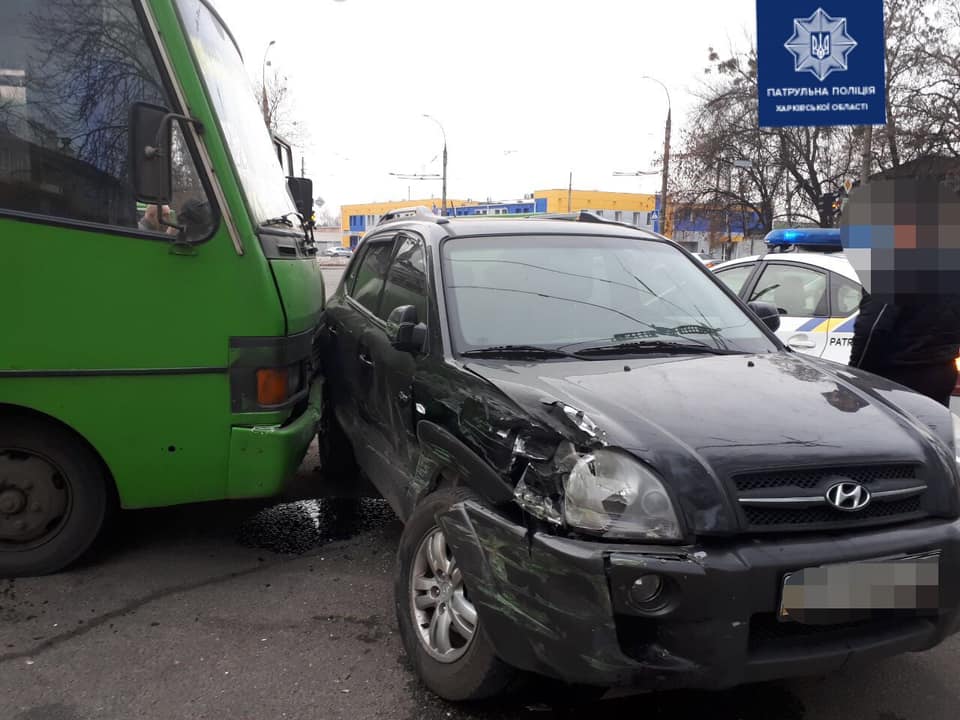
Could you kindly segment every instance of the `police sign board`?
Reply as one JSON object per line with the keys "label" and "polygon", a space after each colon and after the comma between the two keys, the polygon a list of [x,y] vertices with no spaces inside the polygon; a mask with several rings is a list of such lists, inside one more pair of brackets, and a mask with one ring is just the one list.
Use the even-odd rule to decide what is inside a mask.
{"label": "police sign board", "polygon": [[757,0],[759,121],[760,127],[882,125],[886,123],[883,0]]}

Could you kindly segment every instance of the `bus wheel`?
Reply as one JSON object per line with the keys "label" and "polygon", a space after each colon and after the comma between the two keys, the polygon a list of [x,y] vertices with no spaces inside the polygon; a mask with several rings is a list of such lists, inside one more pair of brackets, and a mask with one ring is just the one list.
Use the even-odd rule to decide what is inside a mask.
{"label": "bus wheel", "polygon": [[100,461],[84,443],[69,431],[37,418],[0,418],[0,578],[55,573],[77,560],[93,544],[104,522],[108,505],[107,479]]}

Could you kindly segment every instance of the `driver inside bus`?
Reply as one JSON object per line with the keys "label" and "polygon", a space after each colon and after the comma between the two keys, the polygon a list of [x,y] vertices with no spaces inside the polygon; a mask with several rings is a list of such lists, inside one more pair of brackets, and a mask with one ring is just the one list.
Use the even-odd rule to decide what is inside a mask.
{"label": "driver inside bus", "polygon": [[[191,199],[184,202],[176,216],[169,205],[149,205],[139,223],[139,228],[145,231],[163,233],[176,236],[183,231],[187,240],[196,240],[206,236],[213,228],[214,222],[209,203],[204,200]],[[162,214],[158,215],[158,207]]]}
{"label": "driver inside bus", "polygon": [[[157,206],[159,205],[148,205],[144,214],[139,223],[139,229],[146,231],[176,235],[178,231],[177,228],[169,226],[173,221],[172,211],[169,205]],[[162,214],[158,216],[158,209]]]}

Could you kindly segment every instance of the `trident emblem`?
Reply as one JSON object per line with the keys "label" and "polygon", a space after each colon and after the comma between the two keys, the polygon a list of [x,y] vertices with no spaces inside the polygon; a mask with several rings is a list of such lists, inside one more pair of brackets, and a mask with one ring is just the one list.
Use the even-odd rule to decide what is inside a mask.
{"label": "trident emblem", "polygon": [[821,60],[831,55],[830,45],[831,33],[811,33],[810,37],[811,45],[811,54],[815,57]]}

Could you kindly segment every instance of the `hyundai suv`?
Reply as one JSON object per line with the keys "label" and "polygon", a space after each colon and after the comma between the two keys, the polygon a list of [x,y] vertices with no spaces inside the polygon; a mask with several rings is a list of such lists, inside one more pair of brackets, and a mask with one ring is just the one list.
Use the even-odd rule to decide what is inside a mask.
{"label": "hyundai suv", "polygon": [[958,629],[960,540],[956,421],[945,407],[876,376],[794,352],[776,338],[777,308],[763,303],[745,304],[691,254],[659,235],[582,214],[571,219],[442,219],[417,213],[385,221],[365,237],[327,307],[322,349],[335,423],[359,468],[404,521],[395,580],[395,608],[404,646],[425,685],[449,700],[477,699],[501,693],[522,670],[580,685],[645,689],[712,688],[838,669],[853,661],[930,648]]}

